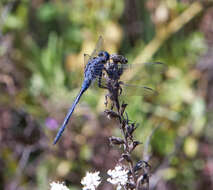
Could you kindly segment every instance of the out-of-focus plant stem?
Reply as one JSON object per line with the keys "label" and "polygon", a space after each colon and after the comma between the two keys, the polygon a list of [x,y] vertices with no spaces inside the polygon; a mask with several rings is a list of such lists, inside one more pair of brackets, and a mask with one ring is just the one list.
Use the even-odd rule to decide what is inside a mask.
{"label": "out-of-focus plant stem", "polygon": [[[149,61],[149,60],[157,51],[164,42],[171,36],[179,30],[186,24],[189,22],[200,13],[204,10],[204,9],[203,5],[199,2],[195,2],[191,4],[189,8],[188,8],[180,15],[165,26],[163,26],[160,28],[156,30],[156,36],[148,44],[139,54],[133,61],[132,63],[141,63]],[[124,73],[126,81],[127,80],[131,80],[140,70],[140,66],[136,66],[135,68],[130,71]]]}
{"label": "out-of-focus plant stem", "polygon": [[8,16],[8,15],[10,12],[15,2],[15,0],[14,0],[10,2],[9,2],[6,6],[1,9],[3,9],[1,13],[0,14],[0,38],[3,34],[2,33],[2,28]]}

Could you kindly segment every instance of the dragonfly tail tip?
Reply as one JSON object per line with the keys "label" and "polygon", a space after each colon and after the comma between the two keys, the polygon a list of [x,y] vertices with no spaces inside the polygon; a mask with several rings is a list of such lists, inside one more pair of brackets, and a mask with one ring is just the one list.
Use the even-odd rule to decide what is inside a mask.
{"label": "dragonfly tail tip", "polygon": [[57,140],[59,139],[55,138],[53,144],[54,145],[59,141]]}

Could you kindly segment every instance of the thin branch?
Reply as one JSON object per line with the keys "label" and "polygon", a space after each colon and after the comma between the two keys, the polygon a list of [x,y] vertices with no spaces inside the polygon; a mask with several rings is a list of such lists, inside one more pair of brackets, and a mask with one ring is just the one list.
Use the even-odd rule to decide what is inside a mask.
{"label": "thin branch", "polygon": [[148,137],[147,137],[144,147],[143,155],[142,156],[144,161],[148,162],[150,159],[150,153],[149,155],[148,150],[150,143],[151,139],[156,130],[160,128],[162,125],[160,124],[158,125],[154,128],[153,129]]}

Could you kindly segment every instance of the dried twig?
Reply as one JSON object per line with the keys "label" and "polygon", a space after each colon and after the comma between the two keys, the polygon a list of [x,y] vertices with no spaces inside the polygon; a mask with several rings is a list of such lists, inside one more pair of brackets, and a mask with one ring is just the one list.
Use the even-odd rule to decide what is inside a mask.
{"label": "dried twig", "polygon": [[147,137],[144,147],[143,155],[142,156],[144,161],[149,162],[150,158],[150,153],[149,155],[148,150],[150,143],[151,139],[156,130],[160,128],[162,126],[160,125],[157,126],[152,130],[150,135]]}
{"label": "dried twig", "polygon": [[[110,137],[109,140],[111,145],[115,145],[120,147],[123,151],[119,160],[119,163],[124,162],[129,171],[128,174],[128,182],[124,187],[124,189],[137,189],[135,190],[144,189],[149,189],[150,166],[147,161],[141,160],[135,163],[132,158],[132,153],[137,146],[142,143],[134,139],[134,132],[137,128],[137,123],[130,121],[128,115],[126,111],[127,104],[123,102],[121,103],[119,98],[122,93],[122,81],[120,81],[120,77],[123,73],[123,68],[122,66],[128,62],[124,56],[115,54],[111,56],[110,61],[106,64],[105,68],[106,76],[105,74],[106,81],[106,85],[103,87],[108,90],[108,94],[105,97],[106,101],[105,102],[106,107],[108,104],[108,99],[112,100],[111,101],[111,105],[110,109],[105,110],[105,113],[109,118],[118,120],[120,129],[122,134],[122,138],[118,137]],[[116,111],[113,111],[114,107],[116,107]]]}

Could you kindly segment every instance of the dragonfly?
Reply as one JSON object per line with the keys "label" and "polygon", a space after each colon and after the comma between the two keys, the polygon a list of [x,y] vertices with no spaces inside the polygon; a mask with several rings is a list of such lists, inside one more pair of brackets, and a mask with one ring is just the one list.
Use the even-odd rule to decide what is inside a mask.
{"label": "dragonfly", "polygon": [[[80,90],[72,105],[67,114],[54,140],[53,144],[56,144],[62,135],[62,134],[66,127],[70,118],[72,115],[80,99],[85,92],[91,85],[93,81],[97,78],[99,79],[99,85],[101,88],[101,78],[104,66],[109,59],[110,58],[110,54],[108,52],[104,51],[99,51],[99,50],[102,46],[103,42],[103,38],[100,36],[95,48],[88,60],[86,62],[84,73],[84,79]],[[85,60],[86,60],[88,56],[86,53],[85,56]]]}
{"label": "dragonfly", "polygon": [[[56,144],[62,135],[79,101],[82,96],[91,85],[94,81],[98,79],[98,86],[101,88],[107,88],[103,86],[104,82],[103,73],[107,64],[110,63],[110,59],[114,61],[112,62],[117,62],[122,63],[117,66],[121,67],[120,69],[125,71],[125,70],[134,68],[133,67],[133,65],[127,64],[127,59],[123,56],[110,54],[106,51],[102,51],[103,44],[103,40],[102,36],[100,36],[94,50],[93,51],[91,55],[85,54],[84,57],[84,62],[85,66],[84,73],[84,78],[80,90],[68,112],[54,140],[53,144]],[[150,88],[145,86],[141,86],[122,83],[123,86],[140,88],[141,89],[146,92],[147,91],[148,91],[152,93],[156,93],[155,92],[154,90]],[[142,63],[149,66],[147,67],[151,69],[153,65],[162,65],[162,64],[158,62],[152,62],[154,63],[149,62],[151,63]],[[108,67],[108,75],[111,75],[112,78],[117,76],[118,75],[114,75],[113,68],[111,71]],[[123,74],[121,73],[120,73],[119,77]],[[154,67],[157,68],[159,67]]]}

